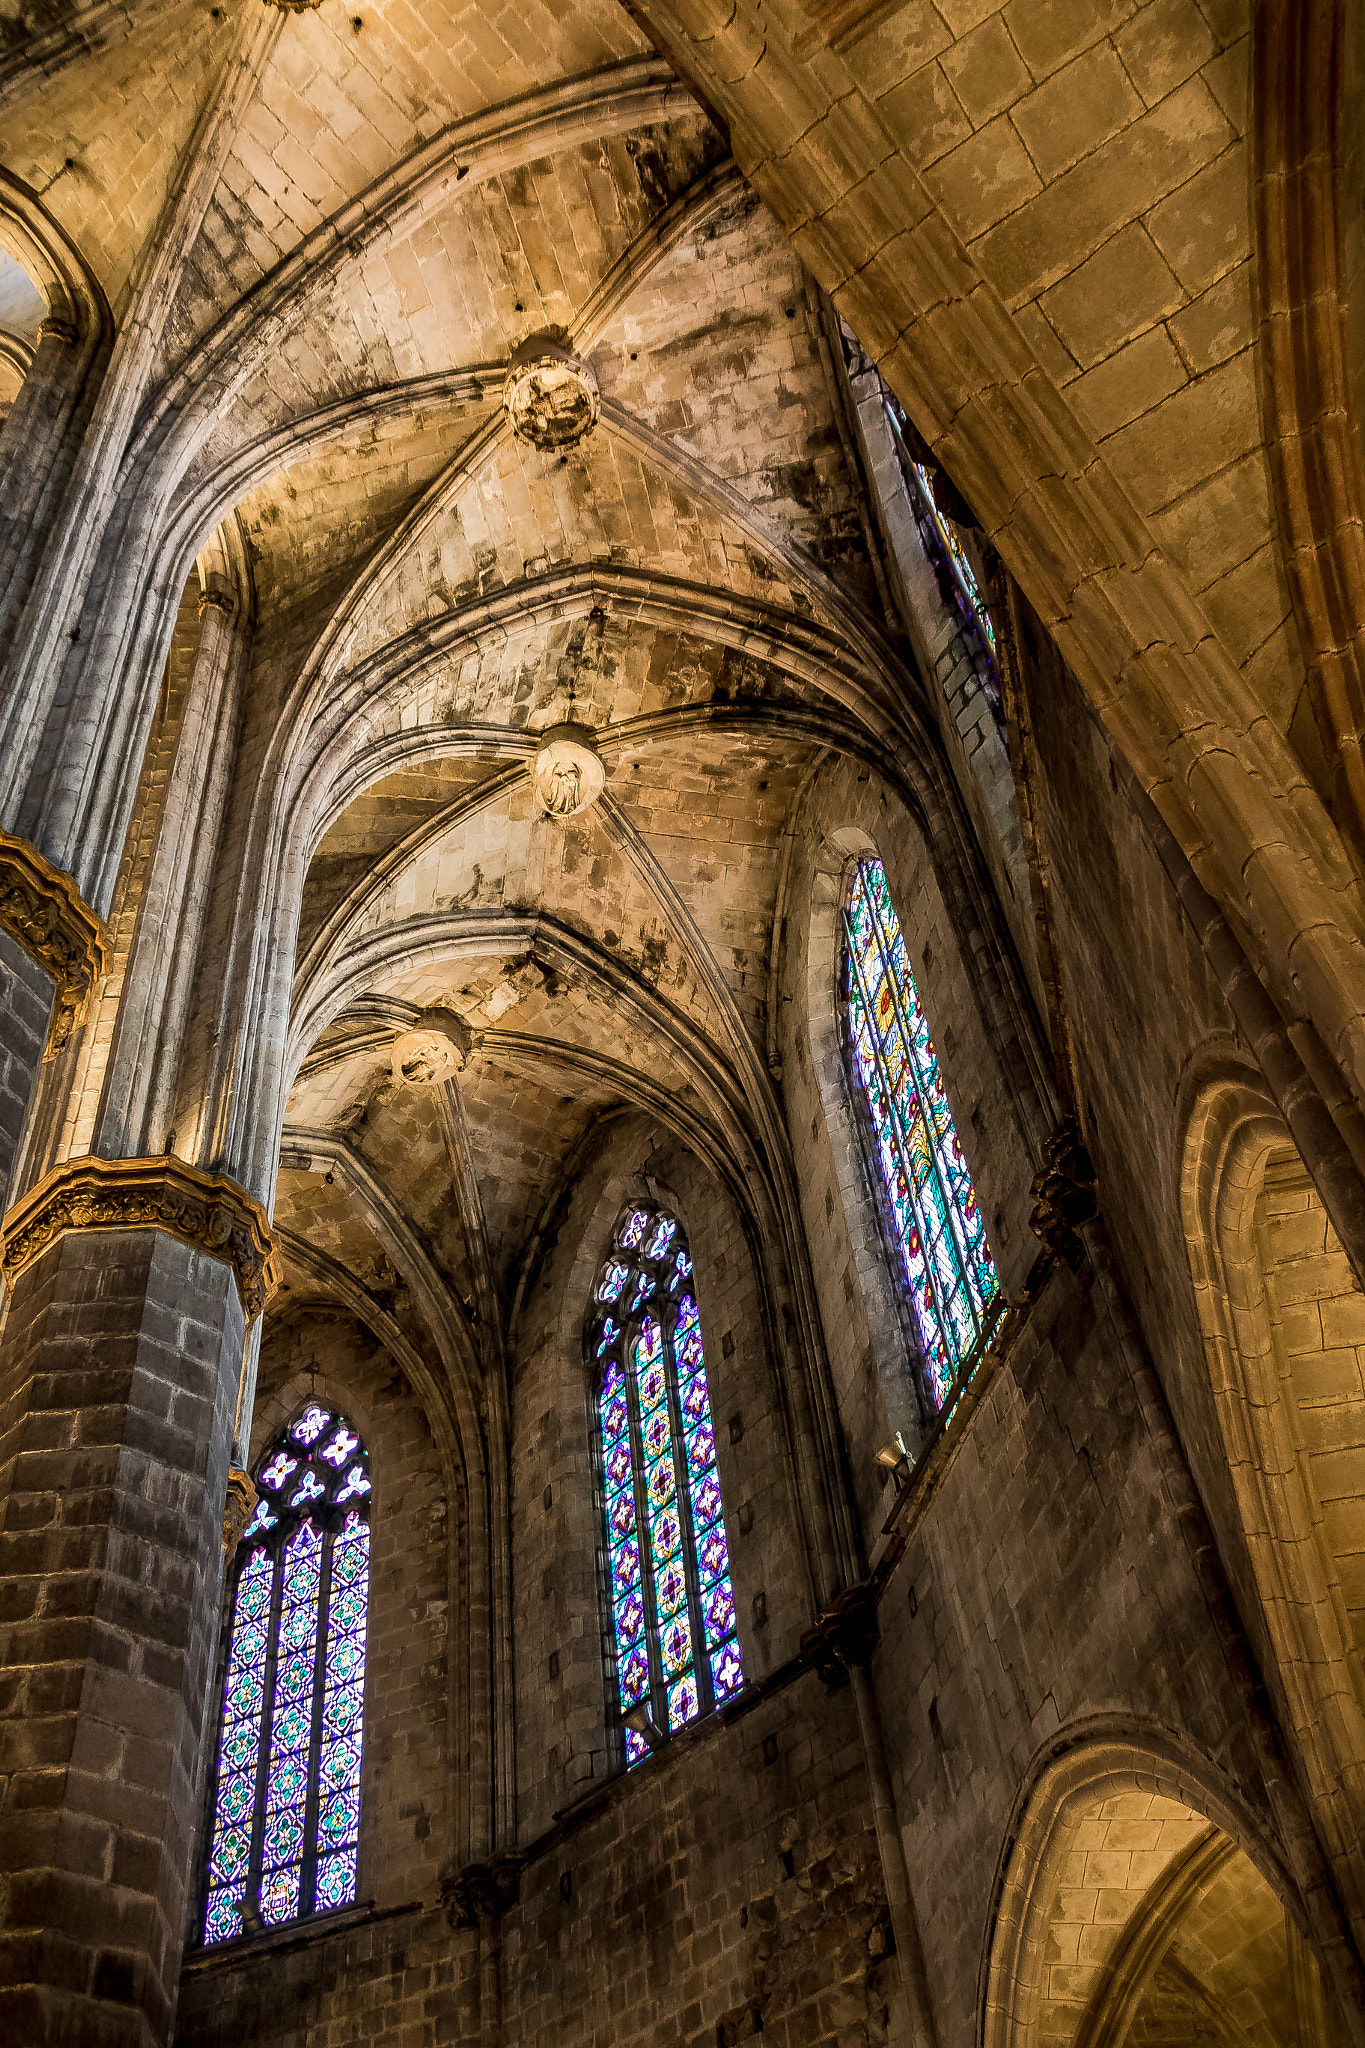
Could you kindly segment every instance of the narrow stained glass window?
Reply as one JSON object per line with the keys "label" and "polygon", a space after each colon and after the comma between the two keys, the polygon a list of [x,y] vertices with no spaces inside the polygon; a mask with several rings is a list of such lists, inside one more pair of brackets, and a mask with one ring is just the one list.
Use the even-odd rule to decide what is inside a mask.
{"label": "narrow stained glass window", "polygon": [[[597,1400],[617,1690],[623,1716],[642,1709],[657,1737],[672,1734],[731,1698],[744,1684],[700,1321],[692,1285],[692,1265],[677,1219],[656,1210],[634,1206],[622,1218],[593,1292],[594,1303],[618,1305],[615,1314],[597,1310],[589,1330],[589,1355],[600,1364]],[[649,1754],[650,1740],[628,1723],[624,1732],[629,1765]]]}
{"label": "narrow stained glass window", "polygon": [[358,1432],[334,1409],[311,1401],[257,1461],[259,1498],[237,1552],[220,1727],[210,1791],[203,1936],[206,1946],[348,1904],[355,1900],[370,1547],[368,1455]]}
{"label": "narrow stained glass window", "polygon": [[992,1321],[1000,1286],[973,1186],[940,1078],[938,1063],[881,861],[866,860],[854,872],[845,910],[847,1021],[853,1073],[867,1109],[872,1152],[894,1244],[908,1288],[932,1410],[941,1409],[955,1376],[971,1361]]}

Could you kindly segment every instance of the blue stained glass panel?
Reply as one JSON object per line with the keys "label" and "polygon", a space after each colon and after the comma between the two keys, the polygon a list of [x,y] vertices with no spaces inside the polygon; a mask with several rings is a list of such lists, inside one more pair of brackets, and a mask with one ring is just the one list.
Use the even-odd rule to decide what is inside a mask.
{"label": "blue stained glass panel", "polygon": [[623,1250],[631,1250],[638,1246],[643,1236],[649,1219],[647,1210],[635,1210],[628,1218],[620,1234],[618,1241]]}
{"label": "blue stained glass panel", "polygon": [[873,1148],[905,1274],[932,1403],[941,1408],[956,1373],[979,1347],[1000,1288],[980,1212],[942,1084],[937,1058],[881,862],[865,861],[856,869],[845,916],[847,961],[845,987],[853,1070],[867,1105]]}
{"label": "blue stained glass panel", "polygon": [[240,1933],[242,1921],[241,1906],[245,1886],[238,1884],[225,1887],[211,1887],[208,1896],[205,1923],[205,1942],[212,1944],[233,1938]]}
{"label": "blue stained glass panel", "polygon": [[352,1848],[319,1858],[317,1875],[317,1907],[319,1911],[333,1909],[348,1903],[354,1899],[356,1890],[356,1850]]}

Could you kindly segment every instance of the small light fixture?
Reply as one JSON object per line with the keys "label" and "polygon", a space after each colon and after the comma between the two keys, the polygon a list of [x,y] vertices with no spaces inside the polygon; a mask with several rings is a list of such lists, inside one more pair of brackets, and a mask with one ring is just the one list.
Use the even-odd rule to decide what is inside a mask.
{"label": "small light fixture", "polygon": [[898,1487],[904,1485],[909,1478],[910,1466],[908,1454],[899,1433],[875,1454],[877,1464],[894,1477]]}
{"label": "small light fixture", "polygon": [[663,1745],[665,1738],[652,1719],[647,1701],[641,1700],[624,1712],[623,1721],[626,1728],[644,1739],[651,1751],[655,1751]]}

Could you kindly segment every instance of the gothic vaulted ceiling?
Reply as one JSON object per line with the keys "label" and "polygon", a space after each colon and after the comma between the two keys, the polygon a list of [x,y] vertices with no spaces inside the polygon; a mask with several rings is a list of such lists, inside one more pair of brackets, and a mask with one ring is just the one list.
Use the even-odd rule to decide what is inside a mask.
{"label": "gothic vaulted ceiling", "polygon": [[[219,521],[237,522],[255,627],[242,713],[247,733],[293,732],[311,764],[294,794],[310,820],[295,970],[293,1062],[276,1207],[288,1268],[276,1315],[328,1297],[373,1314],[412,1305],[412,1260],[429,1261],[469,1309],[490,1285],[507,1313],[554,1194],[602,1116],[629,1104],[665,1116],[702,1148],[743,1149],[762,1055],[782,838],[812,760],[900,658],[880,607],[841,419],[830,318],[787,240],[732,167],[725,140],[611,0],[572,5],[334,5],[250,27],[236,6],[144,6],[109,18],[33,9],[0,65],[6,168],[38,193],[91,265],[120,323],[142,299],[167,216],[187,178],[208,181],[201,222],[178,261],[136,432],[160,466],[168,525],[200,545]],[[597,386],[597,420],[583,439],[517,436],[503,402],[509,360],[537,335],[587,363]],[[541,731],[567,721],[593,729],[606,777],[601,799],[577,816],[547,816],[529,771]],[[394,1038],[434,1006],[473,1034],[457,1095],[393,1077]],[[213,121],[232,53],[256,73],[228,130]]]}

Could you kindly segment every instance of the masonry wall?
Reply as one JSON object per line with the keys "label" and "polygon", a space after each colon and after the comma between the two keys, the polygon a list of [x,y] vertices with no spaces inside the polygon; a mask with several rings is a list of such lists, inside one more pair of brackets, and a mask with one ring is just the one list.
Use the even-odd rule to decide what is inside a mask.
{"label": "masonry wall", "polygon": [[1060,1732],[1102,1724],[1137,1741],[1158,1732],[1188,1746],[1208,1781],[1241,1802],[1269,1837],[1274,1831],[1255,1763],[1248,1696],[1222,1647],[1172,1478],[1181,1460],[1163,1410],[1134,1378],[1091,1269],[1056,1272],[1006,1365],[990,1385],[887,1588],[880,1610],[882,1644],[875,1666],[897,1802],[943,2048],[971,2042],[998,1862],[1029,1763]]}
{"label": "masonry wall", "polygon": [[1185,1121],[1201,1080],[1224,1053],[1248,1052],[1128,800],[1111,750],[1069,672],[1025,606],[1019,647],[1035,724],[1038,817],[1049,865],[1063,986],[1077,1058],[1083,1126],[1097,1172],[1099,1200],[1124,1279],[1219,1544],[1241,1615],[1273,1684],[1273,1659],[1264,1634],[1214,1408],[1181,1224],[1179,1194]]}

